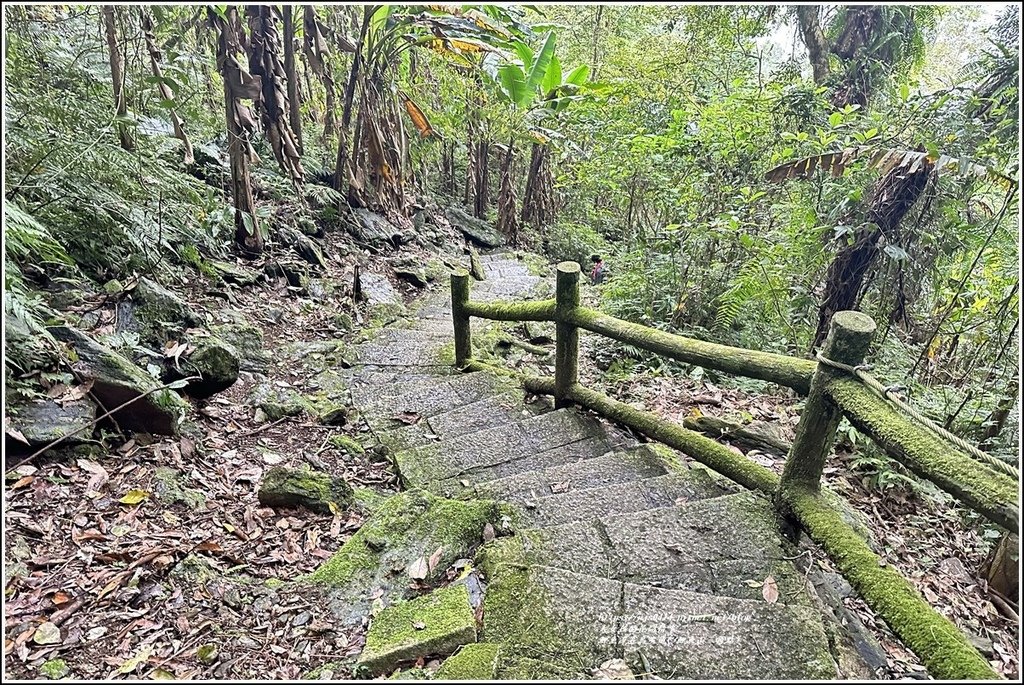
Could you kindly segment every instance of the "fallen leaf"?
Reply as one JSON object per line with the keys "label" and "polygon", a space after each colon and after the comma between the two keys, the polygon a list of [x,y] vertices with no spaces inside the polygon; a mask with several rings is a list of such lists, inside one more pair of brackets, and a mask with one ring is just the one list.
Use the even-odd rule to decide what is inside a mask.
{"label": "fallen leaf", "polygon": [[417,412],[403,412],[393,417],[393,418],[407,425],[413,425],[420,421],[421,417]]}
{"label": "fallen leaf", "polygon": [[61,641],[60,629],[53,623],[49,622],[45,622],[37,627],[32,639],[37,644],[42,645],[59,644]]}
{"label": "fallen leaf", "polygon": [[556,494],[561,493],[567,492],[570,488],[570,481],[565,481],[557,483],[550,485],[551,492]]}
{"label": "fallen leaf", "polygon": [[428,563],[425,557],[421,557],[415,560],[408,568],[408,574],[410,578],[417,580],[421,580],[426,578],[429,572]]}
{"label": "fallen leaf", "polygon": [[26,476],[20,479],[10,486],[10,489],[15,490],[26,486],[32,483],[35,479],[35,477],[30,475],[31,476]]}
{"label": "fallen leaf", "polygon": [[777,602],[779,598],[779,592],[777,584],[775,580],[772,576],[768,576],[764,581],[762,589],[762,596],[769,604],[773,604]]}
{"label": "fallen leaf", "polygon": [[421,621],[417,621],[413,623],[413,628],[416,630],[422,630],[426,628],[426,624]]}
{"label": "fallen leaf", "polygon": [[7,428],[5,431],[6,435],[26,445],[30,445],[29,441],[25,437],[21,432],[15,429]]}
{"label": "fallen leaf", "polygon": [[443,553],[443,547],[439,547],[431,556],[428,561],[428,570],[432,571],[436,568],[442,557]]}
{"label": "fallen leaf", "polygon": [[65,592],[57,591],[52,597],[53,603],[58,605],[67,603],[71,599]]}
{"label": "fallen leaf", "polygon": [[593,675],[598,679],[609,680],[631,680],[637,678],[623,659],[611,659],[604,662],[597,668],[592,671]]}
{"label": "fallen leaf", "polygon": [[143,490],[133,489],[120,498],[119,502],[130,505],[135,505],[141,503],[149,497],[149,493]]}
{"label": "fallen leaf", "polygon": [[492,540],[496,537],[496,533],[494,528],[492,524],[488,522],[485,525],[483,531],[483,538],[486,543]]}

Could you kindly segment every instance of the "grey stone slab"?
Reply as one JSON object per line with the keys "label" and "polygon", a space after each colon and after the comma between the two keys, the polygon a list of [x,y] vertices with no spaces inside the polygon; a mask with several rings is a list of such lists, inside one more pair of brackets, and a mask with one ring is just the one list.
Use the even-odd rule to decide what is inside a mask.
{"label": "grey stone slab", "polygon": [[663,678],[696,679],[782,680],[835,679],[836,671],[820,615],[810,608],[657,588],[626,583],[623,587],[623,609],[614,642],[628,661],[638,660],[641,652],[654,670]]}
{"label": "grey stone slab", "polygon": [[454,344],[440,339],[434,340],[405,340],[393,342],[383,341],[373,341],[354,347],[353,352],[357,363],[379,366],[442,366],[450,364],[443,359],[441,352],[444,346]]}
{"label": "grey stone slab", "polygon": [[[560,467],[574,464],[586,460],[592,460],[608,453],[617,448],[618,444],[605,435],[587,438],[543,452],[528,454],[519,459],[490,466],[470,470],[457,476],[432,482],[427,486],[431,491],[448,496],[456,496],[472,490],[475,484],[522,475],[527,475],[553,467]],[[506,499],[495,494],[491,495],[480,495],[496,499]]]}
{"label": "grey stone slab", "polygon": [[[412,425],[406,425],[396,429],[378,433],[378,438],[392,453],[425,445],[521,420],[532,415],[530,410],[526,409],[507,395],[496,395],[474,402],[458,406],[454,409],[418,421]],[[444,398],[449,399],[451,394]]]}
{"label": "grey stone slab", "polygon": [[666,468],[653,450],[643,446],[632,450],[608,453],[589,460],[585,464],[576,462],[513,475],[496,480],[481,483],[476,487],[481,496],[522,502],[533,500],[553,494],[552,488],[566,482],[574,489],[581,490],[592,487],[602,487],[639,479],[659,476],[666,473]]}
{"label": "grey stone slab", "polygon": [[563,481],[568,491],[523,502],[519,508],[524,519],[534,526],[541,527],[553,526],[572,521],[585,520],[672,506],[677,504],[720,496],[727,493],[712,483],[704,472],[695,470],[650,478],[617,483],[603,487],[575,489],[572,480]]}
{"label": "grey stone slab", "polygon": [[482,400],[487,397],[510,392],[513,385],[509,380],[483,372],[438,376],[415,377],[404,387],[385,385],[364,386],[352,391],[354,403],[374,430],[390,430],[402,425],[392,418],[403,413],[417,414],[422,417],[429,417]]}
{"label": "grey stone slab", "polygon": [[597,422],[580,416],[574,412],[562,409],[521,421],[461,436],[435,444],[401,452],[396,455],[396,464],[405,482],[412,486],[422,486],[434,481],[457,476],[470,471],[516,460],[602,434],[602,428]]}

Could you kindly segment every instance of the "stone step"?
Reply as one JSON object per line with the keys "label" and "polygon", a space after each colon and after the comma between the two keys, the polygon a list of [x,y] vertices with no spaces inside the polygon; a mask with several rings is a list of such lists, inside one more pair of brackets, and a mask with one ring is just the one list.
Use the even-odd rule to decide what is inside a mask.
{"label": "stone step", "polygon": [[488,466],[475,468],[453,476],[429,483],[425,487],[432,492],[448,497],[467,496],[475,496],[473,489],[475,484],[536,472],[551,467],[565,466],[596,459],[623,446],[623,437],[606,430],[605,434],[586,438],[537,453],[532,453],[515,460],[502,462]]}
{"label": "stone step", "polygon": [[[624,658],[635,673],[649,672],[663,679],[797,680],[837,678],[837,671],[819,613],[807,607],[636,585],[545,566],[517,567],[505,564],[493,568],[484,605],[484,640],[501,643],[511,657],[504,663],[515,663],[515,655],[541,659],[561,671],[574,669],[586,675],[608,658]],[[518,677],[538,677],[526,672]]]}
{"label": "stone step", "polygon": [[410,425],[403,425],[392,430],[377,432],[377,437],[390,453],[394,453],[502,425],[528,418],[536,414],[536,411],[522,404],[522,392],[517,396],[511,394],[493,395],[417,421]]}
{"label": "stone step", "polygon": [[450,367],[453,361],[442,354],[443,348],[447,345],[453,348],[453,341],[436,338],[430,341],[410,339],[394,341],[373,341],[355,346],[352,351],[356,363],[364,365],[411,367]]}
{"label": "stone step", "polygon": [[395,456],[395,464],[404,482],[410,487],[423,487],[435,481],[461,477],[472,472],[507,463],[526,460],[518,470],[528,470],[537,467],[529,458],[589,438],[599,438],[607,436],[605,430],[599,422],[567,409],[560,409],[523,420],[463,435],[433,444],[399,452]]}
{"label": "stone step", "polygon": [[534,529],[528,533],[536,544],[530,555],[534,562],[636,583],[743,598],[762,598],[763,584],[769,575],[774,579],[785,601],[806,604],[810,602],[806,584],[791,562],[796,553],[781,537],[771,502],[751,492],[741,492],[687,503]]}
{"label": "stone step", "polygon": [[[576,521],[599,519],[619,514],[632,513],[671,506],[725,495],[729,492],[716,484],[706,470],[696,469],[598,487],[571,490],[523,502],[518,507],[524,521],[534,527],[549,527]],[[591,464],[584,464],[583,469]]]}
{"label": "stone step", "polygon": [[607,486],[645,478],[660,476],[667,473],[666,467],[655,451],[646,445],[633,449],[608,453],[582,463],[577,462],[558,466],[553,466],[480,483],[474,488],[480,497],[523,503],[552,495],[562,484],[567,484],[574,491]]}
{"label": "stone step", "polygon": [[366,384],[350,387],[354,404],[374,431],[384,431],[396,428],[402,425],[395,417],[403,414],[430,417],[474,403],[489,397],[522,391],[508,379],[484,371],[440,376],[415,375],[404,385],[399,377],[389,384],[387,375],[380,376],[381,384]]}

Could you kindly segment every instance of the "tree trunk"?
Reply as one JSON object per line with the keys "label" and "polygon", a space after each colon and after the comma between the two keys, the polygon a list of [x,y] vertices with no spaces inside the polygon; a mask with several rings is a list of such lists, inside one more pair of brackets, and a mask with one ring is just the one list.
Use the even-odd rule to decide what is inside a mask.
{"label": "tree trunk", "polygon": [[814,83],[820,86],[828,79],[830,72],[828,59],[829,47],[819,22],[821,6],[816,5],[801,5],[796,7],[796,11],[799,27],[803,41],[808,50],[809,58],[811,63]]}
{"label": "tree trunk", "polygon": [[982,575],[986,578],[989,588],[1015,604],[1019,606],[1019,537],[1014,533],[1005,533],[987,559],[982,569]]}
{"label": "tree trunk", "polygon": [[286,72],[283,64],[280,40],[276,25],[277,15],[273,5],[247,5],[246,12],[249,29],[249,69],[253,77],[259,79],[260,93],[256,101],[265,135],[270,143],[276,159],[281,169],[290,179],[300,201],[302,197],[301,190],[304,178],[299,149],[287,118],[290,110],[287,93]]}
{"label": "tree trunk", "polygon": [[362,52],[370,22],[371,12],[364,10],[364,17],[361,25],[359,39],[355,50],[346,88],[335,168],[335,188],[340,192],[351,188],[349,168],[349,136],[354,98],[362,61]]}
{"label": "tree trunk", "polygon": [[[163,100],[173,103],[174,95],[170,88],[163,80],[163,74],[160,64],[162,56],[155,42],[153,20],[146,10],[142,10],[140,14],[141,18],[141,24],[147,49],[150,59],[151,71],[158,84],[158,90]],[[192,164],[194,160],[194,153],[192,145],[184,127],[184,124],[172,106],[168,110],[173,126],[174,136],[181,141],[184,149],[184,164]]]}
{"label": "tree trunk", "polygon": [[250,137],[257,126],[248,107],[241,102],[241,98],[254,99],[260,98],[260,83],[243,69],[236,57],[240,49],[241,24],[236,7],[230,6],[225,11],[226,20],[212,10],[207,10],[211,23],[219,29],[217,60],[218,68],[223,78],[229,153],[232,180],[231,189],[235,212],[235,243],[244,257],[253,257],[263,252],[263,240],[254,209],[255,205],[250,178],[249,159],[251,151]]}
{"label": "tree trunk", "polygon": [[313,6],[305,5],[303,17],[304,35],[303,49],[307,62],[324,84],[326,100],[323,127],[323,139],[325,143],[337,132],[338,126],[336,111],[335,83],[329,59],[330,49],[325,36],[326,27],[318,20]]}
{"label": "tree trunk", "polygon": [[1009,416],[1010,412],[1017,401],[1019,392],[1019,372],[1015,372],[1002,399],[998,403],[985,422],[985,426],[981,443],[983,448],[1001,433]]}
{"label": "tree trunk", "polygon": [[514,246],[518,244],[519,221],[515,206],[516,201],[513,169],[515,153],[514,144],[514,138],[510,138],[502,171],[501,181],[498,204],[498,231],[507,237],[509,244]]}
{"label": "tree trunk", "polygon": [[878,244],[883,235],[890,243],[895,242],[900,223],[906,214],[924,191],[933,165],[926,161],[918,169],[911,171],[899,166],[893,168],[876,182],[869,204],[867,222],[855,232],[853,243],[840,249],[827,269],[823,301],[819,309],[817,329],[811,349],[817,348],[825,339],[832,316],[838,311],[853,309],[865,285],[864,279],[865,275],[876,259],[879,251]]}
{"label": "tree trunk", "polygon": [[[103,5],[102,10],[113,88],[116,116],[123,119],[127,114],[127,107],[125,91],[125,79],[123,59],[117,43],[117,38],[115,26],[115,7],[110,5]],[[124,121],[118,121],[117,129],[121,147],[127,151],[134,150],[134,143]]]}
{"label": "tree trunk", "polygon": [[289,122],[295,139],[295,143],[300,155],[304,152],[303,146],[301,116],[298,89],[298,79],[296,69],[294,44],[295,40],[294,21],[294,7],[289,5],[282,6],[283,14],[284,48],[284,68],[287,85],[287,96],[289,108]]}
{"label": "tree trunk", "polygon": [[553,192],[553,181],[550,168],[550,147],[534,141],[531,148],[531,159],[523,198],[521,218],[524,223],[531,222],[535,228],[539,228],[550,223],[554,218],[555,212]]}

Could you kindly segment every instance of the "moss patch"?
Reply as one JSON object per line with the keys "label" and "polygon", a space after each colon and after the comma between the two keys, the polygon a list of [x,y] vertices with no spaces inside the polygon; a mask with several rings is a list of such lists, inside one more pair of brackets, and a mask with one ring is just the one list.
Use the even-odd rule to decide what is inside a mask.
{"label": "moss patch", "polygon": [[181,483],[181,473],[174,469],[162,466],[156,468],[153,475],[155,492],[160,500],[170,503],[180,502],[192,509],[197,509],[203,507],[206,501],[205,495],[200,491],[184,487]]}
{"label": "moss patch", "polygon": [[465,645],[456,653],[444,661],[435,676],[436,680],[481,681],[494,680],[497,672],[500,645],[493,643],[474,643]]}
{"label": "moss patch", "polygon": [[39,667],[39,674],[48,679],[58,680],[67,677],[70,673],[70,668],[64,659],[51,659],[45,662]]}
{"label": "moss patch", "polygon": [[313,511],[326,514],[332,513],[332,503],[337,510],[345,509],[353,500],[353,490],[344,479],[315,471],[306,467],[299,469],[291,469],[283,467],[273,467],[265,476],[261,484],[258,495],[260,503],[269,507],[304,507]]}
{"label": "moss patch", "polygon": [[389,496],[379,492],[371,488],[361,487],[357,487],[353,489],[354,495],[354,500],[363,510],[372,514],[386,502]]}
{"label": "moss patch", "polygon": [[359,442],[352,438],[345,435],[337,435],[331,437],[329,441],[330,444],[346,452],[351,455],[356,456],[361,455],[365,453],[365,448]]}
{"label": "moss patch", "polygon": [[431,655],[449,655],[461,646],[476,641],[476,624],[466,584],[456,584],[433,592],[428,595],[388,607],[375,617],[367,634],[365,647],[357,663],[357,667],[375,675],[389,671],[400,664]]}

